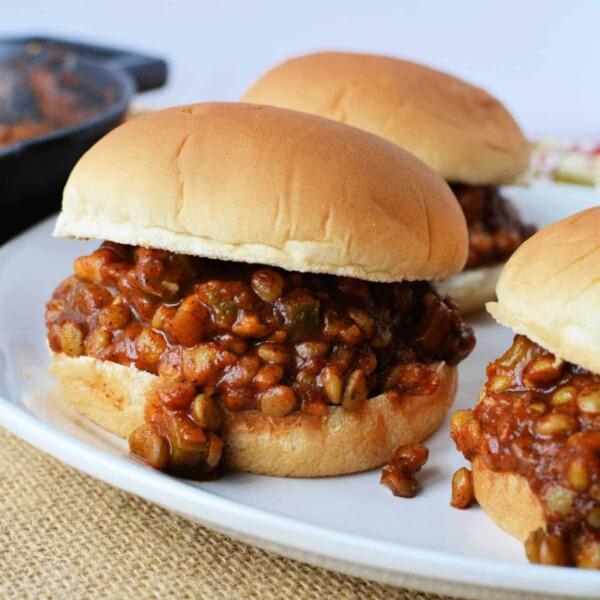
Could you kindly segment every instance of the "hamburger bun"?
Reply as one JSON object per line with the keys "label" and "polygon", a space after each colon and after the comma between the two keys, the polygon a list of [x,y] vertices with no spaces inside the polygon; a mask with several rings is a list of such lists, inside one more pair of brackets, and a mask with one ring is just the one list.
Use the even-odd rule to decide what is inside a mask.
{"label": "hamburger bun", "polygon": [[546,524],[541,503],[537,496],[532,492],[526,479],[522,476],[512,472],[494,471],[488,468],[482,458],[476,457],[472,463],[472,472],[474,491],[477,502],[488,515],[506,532],[524,542],[531,533],[541,528],[545,529]]}
{"label": "hamburger bun", "polygon": [[[457,388],[457,368],[440,363],[436,368],[441,383],[434,394],[426,396],[397,396],[382,394],[365,402],[359,410],[351,412],[330,406],[328,415],[323,417],[296,412],[284,417],[269,417],[257,410],[227,414],[224,429],[226,444],[223,460],[226,467],[242,471],[279,476],[312,477],[338,475],[373,469],[388,461],[398,445],[422,441],[439,427],[452,403]],[[50,371],[59,381],[62,396],[79,412],[113,434],[125,438],[138,426],[143,424],[146,397],[161,380],[155,375],[107,361],[101,361],[87,356],[73,358],[60,353],[53,353]]]}
{"label": "hamburger bun", "polygon": [[486,303],[496,298],[496,292],[495,290],[498,279],[504,265],[499,265],[487,266],[463,271],[445,280],[436,283],[436,288],[441,294],[451,296],[456,302],[460,308],[461,314],[469,314],[480,310],[484,307]]}
{"label": "hamburger bun", "polygon": [[497,290],[498,301],[486,304],[488,311],[500,323],[527,337],[562,359],[581,366],[595,373],[600,373],[600,247],[600,206],[584,211],[546,227],[520,246],[507,263],[499,279]]}
{"label": "hamburger bun", "polygon": [[365,280],[386,282],[444,279],[461,270],[467,260],[468,236],[463,212],[446,183],[418,159],[397,146],[374,135],[330,120],[283,109],[245,104],[209,103],[174,108],[143,116],[126,123],[106,135],[79,160],[65,187],[62,211],[54,235],[101,239],[211,258],[273,265],[289,270],[351,276]]}
{"label": "hamburger bun", "polygon": [[290,59],[275,67],[257,80],[242,96],[242,101],[299,110],[345,123],[376,134],[410,151],[448,181],[476,185],[484,184],[495,185],[514,181],[528,168],[529,146],[519,126],[504,106],[487,92],[449,74],[408,61],[391,57],[343,52],[320,52]]}

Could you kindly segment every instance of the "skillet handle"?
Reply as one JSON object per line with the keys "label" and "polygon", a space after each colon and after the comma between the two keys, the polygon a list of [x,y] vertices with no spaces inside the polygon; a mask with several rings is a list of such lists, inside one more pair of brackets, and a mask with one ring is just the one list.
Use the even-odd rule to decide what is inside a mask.
{"label": "skillet handle", "polygon": [[136,86],[137,91],[140,92],[159,88],[163,86],[167,79],[167,64],[163,59],[135,53],[123,52],[101,61],[102,65],[115,70],[125,72],[131,76]]}

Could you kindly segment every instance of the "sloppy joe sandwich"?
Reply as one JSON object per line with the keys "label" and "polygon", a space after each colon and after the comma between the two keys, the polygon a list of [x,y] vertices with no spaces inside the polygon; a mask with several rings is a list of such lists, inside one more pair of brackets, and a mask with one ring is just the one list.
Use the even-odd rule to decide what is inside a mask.
{"label": "sloppy joe sandwich", "polygon": [[243,101],[289,108],[323,116],[372,132],[397,144],[413,153],[449,182],[466,216],[470,240],[469,253],[464,272],[447,280],[440,289],[454,297],[463,312],[482,309],[485,302],[494,298],[494,288],[503,263],[535,229],[523,223],[515,209],[497,187],[501,184],[513,182],[528,168],[529,146],[519,126],[504,106],[487,92],[448,74],[411,62],[390,57],[342,52],[321,52],[293,58],[275,67],[256,81],[243,96]]}
{"label": "sloppy joe sandwich", "polygon": [[324,476],[367,470],[387,462],[398,444],[423,440],[440,425],[455,395],[458,363],[472,350],[474,339],[451,299],[440,296],[430,282],[460,271],[467,257],[468,239],[464,216],[446,183],[414,156],[377,136],[328,120],[287,110],[245,104],[209,103],[174,108],[134,119],[108,134],[83,156],[68,179],[55,235],[105,240],[93,254],[75,259],[74,273],[58,286],[47,305],[46,319],[54,373],[67,400],[94,422],[129,441],[131,451],[155,468],[192,477],[208,476],[217,466],[281,476]]}
{"label": "sloppy joe sandwich", "polygon": [[498,282],[498,302],[488,304],[488,310],[499,322],[513,329],[517,334],[511,347],[487,368],[487,377],[474,410],[459,411],[451,418],[452,434],[458,448],[472,464],[474,494],[480,505],[502,528],[525,542],[528,557],[532,562],[600,569],[600,245],[598,239],[600,228],[600,206],[567,218],[541,231],[525,243],[508,262]]}

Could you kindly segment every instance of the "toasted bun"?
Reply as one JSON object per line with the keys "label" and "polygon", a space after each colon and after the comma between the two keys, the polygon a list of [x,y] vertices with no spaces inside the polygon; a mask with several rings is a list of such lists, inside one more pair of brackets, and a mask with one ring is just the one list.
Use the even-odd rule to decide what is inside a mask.
{"label": "toasted bun", "polygon": [[[278,418],[269,417],[259,411],[245,411],[227,415],[224,432],[226,446],[224,456],[225,466],[238,470],[278,476],[313,477],[339,475],[372,469],[388,461],[398,445],[423,441],[440,425],[453,401],[457,385],[457,368],[440,363],[437,370],[442,382],[435,394],[428,396],[405,396],[397,400],[386,394],[368,400],[359,411],[349,412],[338,407],[330,408],[328,416],[320,417],[298,413]],[[135,427],[144,423],[144,408],[147,395],[160,381],[158,377],[136,369],[88,357],[73,358],[54,352],[50,371],[59,381],[63,397],[81,413],[105,429],[125,439]]]}
{"label": "toasted bun", "polygon": [[463,315],[482,310],[487,302],[496,298],[495,288],[497,283],[498,278],[503,268],[503,264],[466,270],[453,276],[446,280],[442,281],[436,283],[436,287],[441,294],[448,295],[457,303]]}
{"label": "toasted bun", "polygon": [[528,337],[535,342],[561,358],[600,374],[600,207],[594,207],[553,224],[539,232],[523,244],[509,260],[500,277],[497,288],[498,302],[487,304],[488,310],[497,321]]}
{"label": "toasted bun", "polygon": [[546,526],[542,505],[537,497],[532,492],[526,479],[516,473],[501,471],[494,471],[488,468],[480,457],[476,457],[472,464],[473,483],[475,496],[479,504],[483,509],[502,529],[522,541],[526,540],[530,533]]}
{"label": "toasted bun", "polygon": [[209,103],[174,108],[133,119],[107,134],[80,159],[66,184],[62,210],[55,229],[55,235],[98,238],[194,255],[277,266],[290,270],[329,273],[385,282],[421,279],[441,279],[461,270],[467,258],[468,238],[465,219],[448,185],[413,155],[376,136],[326,119],[281,109],[243,104]]}
{"label": "toasted bun", "polygon": [[483,90],[445,73],[408,61],[382,56],[336,52],[321,52],[291,59],[277,66],[260,78],[243,96],[242,101],[294,109],[340,121],[379,135],[412,152],[448,181],[472,184],[498,184],[512,181],[526,170],[529,160],[529,146],[516,122],[502,104]]}

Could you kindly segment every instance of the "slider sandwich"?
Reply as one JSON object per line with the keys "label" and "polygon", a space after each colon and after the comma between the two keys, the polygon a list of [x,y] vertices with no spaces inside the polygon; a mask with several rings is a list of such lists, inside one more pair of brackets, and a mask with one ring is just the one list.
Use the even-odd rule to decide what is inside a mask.
{"label": "slider sandwich", "polygon": [[499,189],[498,185],[514,182],[529,166],[529,146],[519,126],[501,103],[485,91],[448,74],[411,62],[390,57],[339,52],[322,52],[297,57],[278,65],[258,79],[242,96],[243,101],[298,110],[336,120],[376,134],[404,148],[421,159],[448,182],[459,201],[467,221],[469,232],[469,255],[464,271],[439,285],[442,292],[450,294],[458,303],[463,313],[482,309],[486,301],[493,299],[495,285],[502,266],[519,245],[536,230],[525,223]]}
{"label": "slider sandwich", "polygon": [[516,336],[511,347],[487,367],[487,378],[474,409],[458,411],[451,420],[452,434],[458,448],[472,464],[472,480],[475,497],[484,510],[505,530],[525,543],[528,560],[538,563],[600,569],[600,243],[600,206],[577,214],[545,228],[521,246],[507,264],[498,281],[498,302],[488,303],[488,310],[496,320],[514,330]]}
{"label": "slider sandwich", "polygon": [[468,254],[468,237],[463,213],[446,183],[416,157],[375,135],[332,121],[288,110],[246,104],[210,103],[173,108],[134,119],[106,135],[82,157],[69,178],[54,235],[104,240],[94,253],[75,259],[74,272],[58,286],[47,304],[46,319],[53,372],[67,401],[102,428],[129,440],[131,452],[155,468],[190,477],[207,477],[220,466],[269,475],[313,477],[363,471],[385,463],[399,444],[424,440],[441,424],[455,396],[458,363],[469,354],[475,342],[452,300],[442,297],[430,283],[461,271]]}

